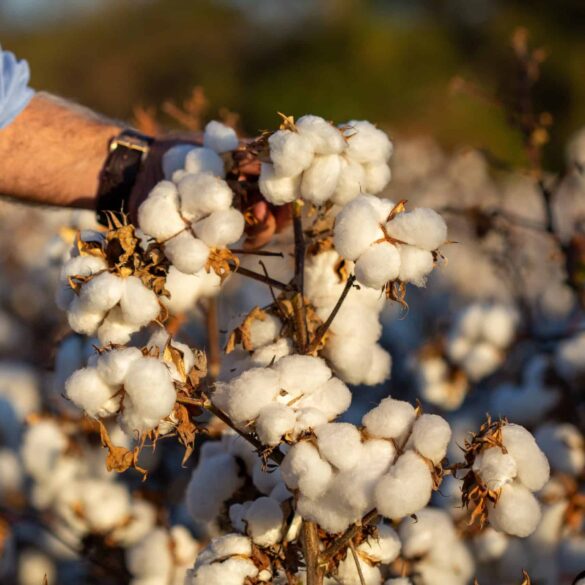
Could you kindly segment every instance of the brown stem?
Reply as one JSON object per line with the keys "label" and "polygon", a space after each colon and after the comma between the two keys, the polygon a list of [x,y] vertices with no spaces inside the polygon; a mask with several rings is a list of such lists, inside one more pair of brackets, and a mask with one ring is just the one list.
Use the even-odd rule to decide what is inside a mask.
{"label": "brown stem", "polygon": [[314,522],[304,520],[302,524],[302,533],[303,553],[306,567],[307,585],[322,585],[324,574],[319,564],[319,540],[317,526]]}
{"label": "brown stem", "polygon": [[276,289],[283,291],[288,291],[291,289],[290,285],[285,284],[270,277],[257,273],[253,271],[240,266],[236,266],[235,263],[230,263],[230,266],[233,272],[236,272],[251,279],[261,282]]}
{"label": "brown stem", "polygon": [[277,257],[284,258],[284,254],[281,252],[276,252],[261,250],[248,250],[231,248],[230,251],[236,254],[249,255],[262,256],[273,257]]}
{"label": "brown stem", "polygon": [[322,553],[321,557],[324,562],[328,561],[345,547],[349,545],[350,541],[355,537],[362,527],[372,523],[377,520],[378,516],[377,510],[373,509],[364,516],[360,522],[352,525]]}
{"label": "brown stem", "polygon": [[206,319],[207,333],[208,357],[208,373],[211,384],[216,380],[219,375],[221,367],[221,352],[219,338],[219,333],[217,307],[217,302],[215,298],[208,298]]}
{"label": "brown stem", "polygon": [[295,312],[295,328],[297,336],[297,342],[299,353],[306,353],[308,341],[308,331],[306,310],[304,296],[304,268],[306,249],[302,221],[302,202],[298,200],[292,203],[292,214],[293,218],[295,273],[293,280],[293,286],[296,293],[292,299],[293,308]]}
{"label": "brown stem", "polygon": [[364,577],[355,546],[353,540],[349,540],[349,547],[351,551],[355,565],[357,570],[361,585],[366,585]]}

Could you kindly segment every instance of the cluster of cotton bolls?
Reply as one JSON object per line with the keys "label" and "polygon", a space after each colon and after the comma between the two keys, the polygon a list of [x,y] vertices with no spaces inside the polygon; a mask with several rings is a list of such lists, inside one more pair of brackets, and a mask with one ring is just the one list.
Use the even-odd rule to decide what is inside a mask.
{"label": "cluster of cotton bolls", "polygon": [[408,402],[387,398],[363,416],[363,430],[349,423],[328,423],[313,428],[315,440],[303,440],[293,445],[287,452],[281,468],[282,476],[290,490],[298,490],[297,510],[303,517],[314,521],[329,532],[340,532],[375,508],[386,518],[397,520],[417,512],[428,504],[435,484],[434,472],[444,458],[451,435],[451,430],[447,422],[437,415],[417,415],[414,407]]}
{"label": "cluster of cotton bolls", "polygon": [[380,290],[387,282],[399,281],[403,283],[411,283],[419,287],[423,286],[435,263],[434,252],[447,240],[447,227],[441,216],[429,208],[418,208],[408,212],[399,209],[392,201],[368,195],[360,195],[341,210],[336,217],[334,231],[334,239],[335,249],[346,259],[355,261],[355,274],[358,281],[365,286]]}
{"label": "cluster of cotton bolls", "polygon": [[200,275],[206,270],[211,250],[223,248],[238,241],[242,236],[245,223],[243,215],[236,209],[232,207],[233,191],[225,180],[225,165],[220,154],[233,150],[238,146],[238,138],[233,130],[217,122],[211,122],[206,126],[203,147],[192,147],[178,146],[168,151],[163,162],[163,168],[168,179],[158,183],[138,209],[138,222],[143,233],[161,243],[166,256],[176,269],[187,275]]}
{"label": "cluster of cotton bolls", "polygon": [[386,134],[367,121],[351,121],[339,127],[334,126],[322,118],[312,115],[305,115],[293,123],[287,120],[281,129],[275,132],[268,138],[269,156],[270,161],[262,163],[259,185],[261,193],[273,205],[283,205],[300,198],[317,206],[330,202],[344,206],[363,192],[375,194],[383,190],[390,180],[391,175],[388,161],[392,153],[392,144]]}
{"label": "cluster of cotton bolls", "polygon": [[452,361],[463,369],[472,382],[476,382],[494,372],[503,362],[505,358],[505,351],[512,342],[516,333],[518,317],[514,309],[500,304],[487,304],[477,303],[468,306],[461,312],[448,336],[447,349],[447,354]]}

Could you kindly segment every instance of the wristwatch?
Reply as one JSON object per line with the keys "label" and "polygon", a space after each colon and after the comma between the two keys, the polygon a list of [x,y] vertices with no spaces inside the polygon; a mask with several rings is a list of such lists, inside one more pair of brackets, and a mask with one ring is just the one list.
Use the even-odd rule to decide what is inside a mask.
{"label": "wristwatch", "polygon": [[109,145],[109,152],[100,175],[96,206],[97,220],[100,224],[107,226],[110,213],[116,215],[120,221],[129,210],[129,198],[142,164],[148,155],[149,151],[154,139],[130,128],[122,131],[119,135],[112,139]]}

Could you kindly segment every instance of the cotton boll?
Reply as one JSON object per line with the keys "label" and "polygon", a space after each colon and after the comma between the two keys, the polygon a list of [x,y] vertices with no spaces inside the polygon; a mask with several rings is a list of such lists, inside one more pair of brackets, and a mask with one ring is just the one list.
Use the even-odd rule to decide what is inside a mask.
{"label": "cotton boll", "polygon": [[548,461],[545,455],[538,446],[533,436],[524,427],[514,424],[508,424],[503,426],[502,431],[503,443],[507,451],[516,460],[518,473],[517,474],[518,480],[531,491],[537,491],[541,489],[549,479],[550,473],[550,469]]}
{"label": "cotton boll", "polygon": [[322,358],[300,355],[293,355],[284,357],[278,361],[274,368],[280,377],[280,384],[290,395],[297,396],[303,393],[308,394],[321,387],[331,378],[331,371]]}
{"label": "cotton boll", "polygon": [[66,282],[68,277],[80,276],[85,277],[90,276],[107,269],[108,267],[107,263],[104,258],[88,255],[81,255],[69,259],[61,268],[60,277],[62,281]]}
{"label": "cotton boll", "polygon": [[481,532],[473,538],[473,542],[475,555],[479,561],[483,563],[498,560],[504,553],[508,547],[509,539],[505,534],[499,532],[488,526]]}
{"label": "cotton boll", "polygon": [[297,512],[304,519],[310,520],[317,523],[322,529],[330,533],[339,533],[343,531],[351,524],[359,519],[353,513],[353,511],[341,505],[342,504],[327,492],[324,496],[316,499],[311,499],[301,494],[297,501]]}
{"label": "cotton boll", "polygon": [[293,430],[296,420],[296,415],[293,409],[283,404],[277,403],[268,404],[261,409],[256,424],[255,429],[261,442],[266,445],[273,446],[278,445],[285,434]]}
{"label": "cotton boll", "polygon": [[368,370],[362,382],[367,385],[375,385],[380,384],[390,378],[392,361],[391,355],[378,344],[374,344],[371,348],[371,362]]}
{"label": "cotton boll", "polygon": [[425,208],[417,208],[412,211],[398,214],[395,218],[387,223],[386,228],[389,234],[393,237],[406,243],[428,251],[434,251],[447,241],[447,227],[442,217],[431,209]]}
{"label": "cotton boll", "polygon": [[171,180],[175,171],[184,169],[186,156],[193,148],[193,144],[180,144],[173,147],[166,151],[162,158],[162,166],[165,179]]}
{"label": "cotton boll", "polygon": [[363,189],[369,193],[374,194],[381,192],[387,185],[390,181],[391,177],[391,172],[390,168],[386,162],[376,162],[365,165],[365,189]]}
{"label": "cotton boll", "polygon": [[233,557],[219,563],[200,565],[196,565],[196,568],[187,572],[184,585],[244,585],[250,579],[255,578],[258,574],[258,569],[250,559]]}
{"label": "cotton boll", "polygon": [[517,475],[517,465],[515,460],[509,453],[503,453],[501,449],[497,447],[492,447],[480,453],[476,458],[473,465],[473,471],[477,473],[488,489],[492,490],[496,490],[511,482]]}
{"label": "cotton boll", "polygon": [[130,511],[130,500],[129,493],[126,487],[119,483],[108,481],[97,481],[93,479],[88,479],[82,483],[82,503],[84,516],[92,531],[103,533],[108,532],[128,519]]}
{"label": "cotton boll", "polygon": [[276,173],[280,176],[292,177],[298,175],[310,166],[313,160],[314,154],[313,146],[310,140],[306,137],[298,133],[287,130],[279,130],[270,136],[268,140],[270,151],[270,156]]}
{"label": "cotton boll", "polygon": [[173,567],[173,562],[168,533],[164,528],[155,528],[140,541],[126,551],[126,563],[131,574],[136,577],[142,577],[152,579],[158,578],[154,583],[168,581],[168,576],[172,573]]}
{"label": "cotton boll", "polygon": [[102,345],[115,344],[123,345],[129,342],[131,335],[137,331],[138,327],[132,324],[127,323],[122,312],[121,308],[117,306],[109,312],[103,322],[97,330],[97,335],[99,340]]}
{"label": "cotton boll", "polygon": [[69,307],[68,316],[68,322],[73,331],[81,334],[90,336],[95,334],[100,324],[104,318],[105,313],[101,311],[89,311],[84,308],[80,302],[79,297],[75,297]]}
{"label": "cotton boll", "polygon": [[116,386],[122,384],[130,366],[133,362],[142,357],[142,352],[137,348],[131,347],[102,352],[97,360],[97,370],[101,378],[109,385]]}
{"label": "cotton boll", "polygon": [[81,287],[79,298],[79,306],[83,310],[95,313],[106,312],[117,304],[120,300],[123,290],[123,280],[112,273],[104,272],[95,276]]}
{"label": "cotton boll", "polygon": [[497,348],[486,342],[482,342],[474,345],[464,359],[461,365],[472,381],[477,381],[492,373],[502,363],[502,357]]}
{"label": "cotton boll", "polygon": [[317,408],[309,407],[304,407],[296,410],[297,416],[294,428],[294,435],[297,436],[303,432],[312,430],[326,423],[330,419],[323,411]]}
{"label": "cotton boll", "polygon": [[171,266],[167,275],[166,287],[170,294],[170,298],[163,297],[161,301],[168,309],[172,313],[176,315],[193,308],[199,299],[205,297],[212,297],[219,293],[221,281],[220,277],[213,271],[208,272],[204,269],[193,275],[183,273],[173,266]]}
{"label": "cotton boll", "polygon": [[390,564],[398,557],[401,547],[401,542],[399,536],[393,528],[385,524],[379,524],[377,528],[377,536],[368,538],[357,547],[358,552],[362,554],[376,562],[380,562],[384,564]]}
{"label": "cotton boll", "polygon": [[400,524],[399,529],[399,535],[402,542],[402,553],[405,558],[409,559],[427,556],[437,544],[438,537],[451,544],[455,540],[456,535],[452,521],[449,516],[445,511],[430,507],[422,510],[418,513],[416,520],[412,518],[404,518]]}
{"label": "cotton boll", "polygon": [[339,179],[341,168],[341,158],[336,154],[315,156],[311,165],[303,174],[301,182],[301,194],[304,199],[316,205],[323,205],[334,193]]}
{"label": "cotton boll", "polygon": [[278,206],[294,201],[300,194],[301,175],[291,176],[281,176],[276,173],[274,167],[271,163],[261,163],[261,171],[259,179],[259,190],[268,202]]}
{"label": "cotton boll", "polygon": [[359,430],[353,425],[349,423],[329,423],[316,428],[317,442],[320,454],[330,463],[340,470],[347,470],[352,468],[356,465],[360,458],[362,444]]}
{"label": "cotton boll", "polygon": [[541,511],[539,503],[529,490],[521,484],[509,484],[503,487],[499,498],[495,506],[489,505],[489,521],[496,530],[502,531],[514,536],[525,537],[533,533],[539,523],[541,516]]}
{"label": "cotton boll", "polygon": [[341,153],[347,144],[340,130],[319,116],[311,115],[305,115],[298,119],[295,124],[299,134],[310,141],[315,153],[320,155],[337,154]]}
{"label": "cotton boll", "polygon": [[552,468],[563,473],[575,476],[579,476],[585,467],[585,444],[582,435],[576,427],[570,423],[552,424],[549,423],[542,426],[536,431],[535,438],[537,443],[548,459]]}
{"label": "cotton boll", "polygon": [[246,533],[246,529],[245,516],[246,512],[253,502],[248,501],[241,504],[232,504],[229,509],[228,514],[230,522],[233,528],[238,531],[242,533]]}
{"label": "cotton boll", "polygon": [[431,497],[433,482],[431,474],[427,465],[418,455],[411,451],[406,451],[397,461],[387,474],[383,476],[377,484],[375,492],[376,506],[382,515],[390,519],[398,519],[417,512],[427,505]]}
{"label": "cotton boll", "polygon": [[218,153],[222,153],[234,150],[238,147],[239,141],[236,133],[234,129],[217,121],[211,121],[205,126],[204,137],[204,147],[212,150]]}
{"label": "cotton boll", "polygon": [[280,319],[270,314],[265,314],[263,319],[259,318],[255,319],[251,322],[249,327],[250,341],[254,348],[259,348],[275,341],[279,335],[282,328],[282,323]]}
{"label": "cotton boll", "polygon": [[402,282],[411,283],[419,287],[424,287],[426,283],[426,278],[433,268],[433,257],[431,252],[412,246],[402,246],[400,249],[401,260],[399,278]]}
{"label": "cotton boll", "polygon": [[163,181],[158,183],[148,196],[141,204],[138,209],[138,224],[143,232],[159,241],[166,240],[179,232],[185,228],[185,224],[179,212],[179,201],[176,186],[171,181]]}
{"label": "cotton boll", "polygon": [[206,218],[193,224],[193,229],[196,235],[210,247],[224,247],[239,240],[243,233],[245,224],[243,215],[237,210],[232,208],[227,210],[219,211],[214,212]]}
{"label": "cotton boll", "polygon": [[333,195],[331,198],[332,202],[338,205],[344,206],[357,197],[361,193],[366,190],[366,172],[363,166],[354,160],[341,156],[340,161],[341,165],[337,184]]}
{"label": "cotton boll", "polygon": [[[340,585],[361,585],[362,582],[354,559],[351,553],[348,553],[345,559],[339,563],[336,579]],[[382,581],[382,576],[379,568],[371,565],[358,555],[358,560],[363,578],[364,585],[381,585]]]}
{"label": "cotton boll", "polygon": [[56,585],[57,581],[56,575],[57,571],[55,564],[52,558],[41,552],[33,549],[25,549],[18,552],[18,571],[17,582],[21,585],[38,585],[42,583],[47,583],[47,585]]}
{"label": "cotton boll", "polygon": [[354,337],[331,336],[328,340],[325,348],[324,355],[330,362],[336,374],[344,381],[351,384],[359,384],[364,383],[369,374],[373,359],[373,349],[376,344]]}
{"label": "cotton boll", "polygon": [[123,548],[127,548],[135,544],[141,540],[154,528],[157,518],[157,511],[153,504],[144,500],[133,499],[130,503],[130,521],[114,529],[111,534],[112,541],[120,544]]}
{"label": "cotton boll", "polygon": [[278,362],[283,357],[291,354],[293,350],[293,346],[292,341],[288,338],[282,338],[275,342],[264,346],[255,350],[251,356],[251,363],[255,366],[268,366]]}
{"label": "cotton boll", "polygon": [[282,476],[287,486],[291,489],[298,489],[307,497],[313,499],[317,498],[325,492],[332,478],[332,469],[330,465],[319,456],[319,453],[315,447],[306,441],[295,444],[286,455],[281,466],[281,470]]}
{"label": "cotton boll", "polygon": [[189,274],[193,274],[205,267],[208,258],[210,250],[204,242],[196,238],[189,231],[184,231],[164,243],[164,253],[173,265],[182,272]]}
{"label": "cotton boll", "polygon": [[381,162],[386,161],[390,158],[393,148],[392,144],[386,134],[367,121],[361,121],[351,120],[345,125],[347,129],[345,133],[348,145],[347,151],[347,155],[360,163]]}
{"label": "cotton boll", "polygon": [[555,355],[555,366],[561,376],[567,380],[572,381],[577,377],[582,375],[584,371],[583,356],[585,349],[585,333],[580,333],[572,338],[561,342],[558,346]]}
{"label": "cotton boll", "polygon": [[120,305],[124,321],[129,324],[141,327],[146,325],[157,318],[160,312],[160,306],[156,294],[145,286],[139,278],[135,276],[131,276],[125,279],[125,287],[121,298]]}
{"label": "cotton boll", "polygon": [[349,203],[336,217],[334,231],[334,242],[335,248],[340,255],[349,260],[356,260],[375,240],[384,237],[375,210],[366,198],[360,196]]}
{"label": "cotton boll", "polygon": [[192,221],[200,218],[210,213],[229,209],[232,203],[233,197],[233,193],[228,184],[223,180],[209,173],[198,173],[196,174],[187,174],[180,180],[177,187],[181,202],[181,211],[186,219]]}
{"label": "cotton boll", "polygon": [[372,288],[379,289],[383,287],[387,282],[395,280],[398,276],[400,272],[401,260],[401,255],[395,246],[387,242],[373,244],[360,255],[355,265],[355,274],[358,281],[364,285]]}
{"label": "cotton boll", "polygon": [[384,198],[369,194],[365,194],[360,197],[369,203],[370,206],[375,210],[377,219],[381,223],[386,223],[387,219],[394,208],[396,204],[392,200]]}
{"label": "cotton boll", "polygon": [[[331,324],[330,331],[336,335],[344,337],[353,337],[357,335],[364,341],[374,343],[380,338],[382,331],[382,326],[379,320],[379,312],[367,305],[346,300],[339,309],[335,318]],[[328,304],[318,308],[317,312],[320,318],[325,321],[333,311],[334,305]]]}
{"label": "cotton boll", "polygon": [[208,148],[194,148],[186,154],[185,165],[185,170],[190,173],[209,173],[218,177],[223,178],[225,177],[225,170],[222,158],[215,152]]}
{"label": "cotton boll", "polygon": [[226,534],[212,539],[205,549],[201,551],[197,559],[196,567],[217,562],[223,559],[231,556],[250,557],[252,554],[252,543],[250,538],[235,534]]}
{"label": "cotton boll", "polygon": [[21,450],[20,452],[24,468],[28,474],[32,476],[35,480],[40,481],[50,476],[68,445],[67,437],[53,420],[43,420],[27,429],[24,434]]}
{"label": "cotton boll", "polygon": [[414,423],[411,435],[414,447],[420,454],[429,459],[436,465],[445,457],[448,445],[452,435],[451,429],[446,420],[437,415],[427,414],[423,414]]}
{"label": "cotton boll", "polygon": [[254,484],[262,494],[268,495],[280,484],[282,484],[282,479],[280,469],[276,466],[267,468],[266,470],[263,469],[264,465],[262,461],[257,458],[254,464],[252,475],[253,482]]}
{"label": "cotton boll", "polygon": [[247,531],[253,542],[259,546],[264,547],[274,545],[280,541],[282,537],[283,519],[283,513],[278,502],[268,497],[260,497],[253,502],[247,510],[245,514],[245,519],[247,526]]}
{"label": "cotton boll", "polygon": [[368,434],[373,437],[392,439],[398,439],[411,427],[415,419],[415,409],[409,402],[394,399],[389,397],[382,400],[379,405],[374,408],[364,415],[362,421]]}
{"label": "cotton boll", "polygon": [[65,385],[65,392],[68,398],[77,406],[83,410],[91,417],[102,417],[116,412],[120,402],[121,396],[114,403],[110,404],[109,401],[118,391],[118,387],[109,385],[100,377],[97,368],[84,368],[75,372],[67,381]]}
{"label": "cotton boll", "polygon": [[517,317],[516,313],[511,309],[507,307],[499,305],[495,305],[485,310],[482,330],[483,338],[498,347],[504,349],[512,342],[515,332]]}
{"label": "cotton boll", "polygon": [[348,409],[351,402],[351,393],[348,387],[338,378],[332,376],[326,383],[311,394],[300,399],[296,404],[297,408],[300,410],[304,408],[313,408],[319,410],[326,416],[328,420],[331,420]]}

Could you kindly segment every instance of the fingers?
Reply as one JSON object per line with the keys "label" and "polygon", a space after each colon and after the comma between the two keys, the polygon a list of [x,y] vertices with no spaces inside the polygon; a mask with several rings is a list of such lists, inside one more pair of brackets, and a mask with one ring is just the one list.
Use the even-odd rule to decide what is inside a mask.
{"label": "fingers", "polygon": [[244,243],[244,250],[255,250],[261,248],[271,240],[277,229],[277,222],[274,215],[265,201],[260,201],[253,206],[253,214],[256,221],[254,225],[248,226],[246,230],[247,237]]}

